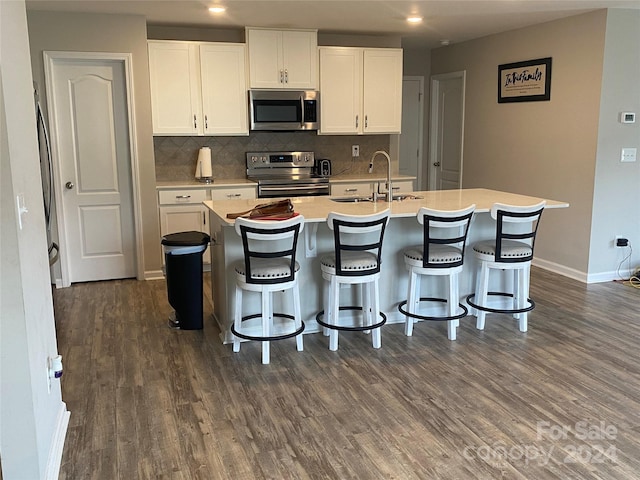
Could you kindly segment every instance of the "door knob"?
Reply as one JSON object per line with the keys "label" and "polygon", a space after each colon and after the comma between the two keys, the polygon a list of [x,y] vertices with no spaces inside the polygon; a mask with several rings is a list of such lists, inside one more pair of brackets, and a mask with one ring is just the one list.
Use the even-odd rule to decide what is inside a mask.
{"label": "door knob", "polygon": [[65,184],[66,189],[69,189],[70,190],[74,188],[74,186],[73,182],[69,181]]}
{"label": "door knob", "polygon": [[433,166],[439,167],[437,166],[440,166],[440,162],[435,162],[434,161]]}

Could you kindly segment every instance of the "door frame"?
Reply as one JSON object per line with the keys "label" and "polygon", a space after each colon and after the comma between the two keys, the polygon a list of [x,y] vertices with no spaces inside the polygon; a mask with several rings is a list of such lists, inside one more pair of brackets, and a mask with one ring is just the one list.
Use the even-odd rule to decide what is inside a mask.
{"label": "door frame", "polygon": [[459,161],[460,167],[459,186],[462,187],[463,169],[464,147],[465,118],[466,102],[466,70],[441,74],[431,75],[430,102],[429,148],[429,157],[428,180],[429,190],[436,190],[437,188],[433,167],[437,160],[437,154],[439,145],[438,130],[440,119],[440,111],[439,92],[440,82],[447,79],[462,78],[462,117],[461,134],[460,157]]}
{"label": "door frame", "polygon": [[48,115],[50,134],[52,166],[57,178],[53,183],[57,226],[59,241],[61,278],[59,282],[56,278],[56,288],[71,286],[70,275],[70,257],[67,244],[67,229],[63,206],[62,183],[62,167],[59,156],[58,121],[53,91],[53,68],[57,62],[65,60],[77,61],[106,60],[114,61],[122,63],[124,69],[125,79],[130,160],[134,224],[136,277],[141,281],[144,268],[143,261],[144,257],[142,237],[142,227],[141,198],[139,184],[139,162],[137,148],[137,136],[134,109],[132,53],[114,53],[63,51],[43,51]]}
{"label": "door frame", "polygon": [[[406,80],[415,81],[419,81],[419,104],[418,133],[417,171],[416,186],[418,190],[422,189],[423,181],[423,175],[424,171],[423,167],[424,157],[424,105],[425,101],[424,88],[424,84],[425,80],[424,76],[413,76],[405,75],[403,78],[403,82]],[[404,94],[404,87],[403,89],[403,96]]]}

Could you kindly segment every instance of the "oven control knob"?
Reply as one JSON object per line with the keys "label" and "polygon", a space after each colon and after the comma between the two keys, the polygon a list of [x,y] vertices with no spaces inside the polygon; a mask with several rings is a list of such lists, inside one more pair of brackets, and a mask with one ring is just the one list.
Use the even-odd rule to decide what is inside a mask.
{"label": "oven control knob", "polygon": [[257,159],[258,158],[254,155],[251,156],[251,161],[252,163],[256,163]]}

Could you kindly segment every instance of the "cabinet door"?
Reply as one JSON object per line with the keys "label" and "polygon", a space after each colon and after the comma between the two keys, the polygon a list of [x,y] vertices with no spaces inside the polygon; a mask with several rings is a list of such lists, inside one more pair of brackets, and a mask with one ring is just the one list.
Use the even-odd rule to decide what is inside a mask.
{"label": "cabinet door", "polygon": [[282,31],[282,55],[284,74],[284,88],[299,89],[317,89],[317,66],[318,62],[317,43],[317,33],[306,31]]}
{"label": "cabinet door", "polygon": [[[202,205],[183,205],[179,206],[163,206],[159,208],[161,235],[163,236],[168,234],[189,231],[197,231],[209,233],[207,215],[207,209]],[[210,257],[207,249],[203,255],[203,262],[208,264]],[[164,263],[164,254],[163,256],[163,265]]]}
{"label": "cabinet door", "polygon": [[364,118],[364,133],[380,133],[399,134],[401,130],[402,96],[402,49],[364,49],[363,94]]}
{"label": "cabinet door", "polygon": [[201,115],[200,78],[197,45],[189,42],[159,41],[150,41],[148,44],[153,131],[153,135],[193,135],[202,134],[203,128]]}
{"label": "cabinet door", "polygon": [[362,72],[362,50],[358,48],[342,47],[320,47],[320,90],[321,94],[320,101],[321,112],[320,117],[320,134],[353,134],[362,133],[361,94]]}
{"label": "cabinet door", "polygon": [[247,90],[245,72],[245,44],[230,44],[200,45],[200,58],[202,85],[202,95],[205,135],[221,134],[226,135],[248,135],[248,129]]}
{"label": "cabinet door", "polygon": [[282,88],[282,83],[284,76],[282,54],[282,32],[277,30],[246,29],[246,39],[249,49],[249,64],[250,88]]}

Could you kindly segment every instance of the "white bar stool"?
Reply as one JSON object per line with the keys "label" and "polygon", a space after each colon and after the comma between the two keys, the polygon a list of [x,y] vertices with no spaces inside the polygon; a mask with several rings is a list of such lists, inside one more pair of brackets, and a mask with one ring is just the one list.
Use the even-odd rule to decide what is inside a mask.
{"label": "white bar stool", "polygon": [[[389,219],[390,209],[370,215],[348,215],[331,212],[327,219],[328,226],[334,233],[334,253],[321,258],[321,269],[323,278],[327,281],[328,293],[325,297],[325,309],[317,314],[316,319],[319,324],[329,331],[329,349],[335,352],[338,348],[338,331],[371,331],[373,348],[381,348],[380,328],[386,321],[386,315],[380,311],[379,302],[378,281],[380,274],[382,247],[385,229]],[[340,306],[340,288],[341,284],[360,285],[362,289],[362,306]],[[339,324],[339,311],[358,310],[362,311],[362,325],[346,326]]]}
{"label": "white bar stool", "polygon": [[[535,308],[535,303],[529,296],[530,269],[538,226],[546,201],[528,206],[517,206],[497,203],[492,206],[491,216],[496,222],[496,238],[479,242],[473,245],[474,254],[479,264],[475,293],[467,296],[467,303],[476,310],[476,328],[483,331],[485,325],[485,316],[487,312],[512,314],[519,322],[519,329],[522,333],[527,331],[528,312]],[[488,292],[491,269],[513,270],[513,292]],[[495,308],[487,306],[489,296],[513,297],[512,308]]]}
{"label": "white bar stool", "polygon": [[[299,215],[290,219],[279,221],[252,220],[238,217],[235,221],[235,231],[242,237],[244,256],[244,260],[234,263],[236,275],[234,325],[230,328],[233,335],[233,352],[240,352],[240,339],[262,341],[262,364],[270,363],[270,342],[295,337],[298,352],[303,350],[303,340],[302,335],[305,325],[301,318],[300,302],[297,275],[300,267],[295,258],[298,237],[304,226],[304,217]],[[294,314],[274,313],[272,302],[274,292],[292,290]],[[261,313],[246,316],[242,316],[243,291],[261,292]],[[262,335],[252,335],[242,332],[242,323],[253,318],[262,318]],[[273,317],[293,320],[295,330],[285,333],[274,333]]]}
{"label": "white bar stool", "polygon": [[[468,309],[459,302],[459,274],[463,268],[466,240],[475,205],[466,208],[453,211],[441,211],[423,207],[418,210],[417,219],[423,227],[423,244],[405,249],[403,253],[405,264],[409,272],[409,279],[407,299],[398,305],[398,310],[406,316],[405,335],[412,336],[414,320],[448,321],[448,340],[456,340],[456,328],[459,324],[459,319],[468,315]],[[448,276],[448,298],[420,297],[421,279],[422,275]],[[421,302],[441,302],[447,304],[446,315],[432,316],[418,314]]]}

